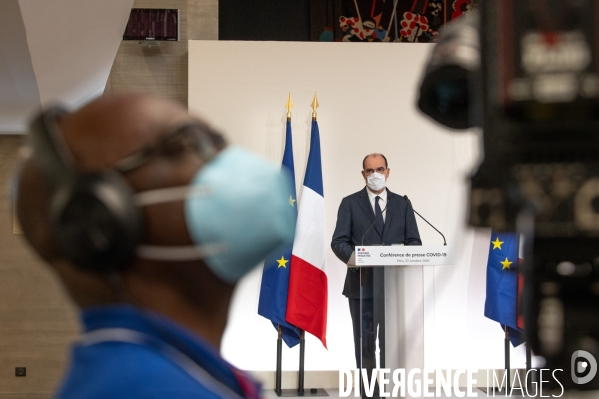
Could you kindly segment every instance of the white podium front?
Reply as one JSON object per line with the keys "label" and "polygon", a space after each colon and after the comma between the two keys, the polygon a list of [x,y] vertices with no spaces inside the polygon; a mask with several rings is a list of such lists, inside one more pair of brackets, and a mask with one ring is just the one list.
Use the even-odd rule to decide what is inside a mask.
{"label": "white podium front", "polygon": [[[410,300],[422,302],[423,298],[406,298],[398,288],[398,281],[403,268],[406,273],[410,269],[418,269],[422,270],[421,266],[437,266],[454,264],[455,258],[453,247],[449,246],[414,246],[392,245],[390,246],[356,246],[347,266],[353,268],[373,268],[373,314],[372,321],[378,333],[380,368],[389,368],[393,369],[405,367],[404,361],[399,360],[405,358],[401,348],[406,348],[402,343],[408,336],[411,326],[406,324],[406,315],[400,316],[401,310],[404,306],[404,302]],[[418,316],[412,315],[409,320],[418,322],[412,318]],[[407,338],[419,341],[419,337]],[[404,323],[400,322],[403,317]]]}
{"label": "white podium front", "polygon": [[356,246],[347,266],[352,267],[396,266],[437,265],[450,265],[454,263],[454,256],[453,247],[447,246],[414,246],[393,245],[389,246]]}

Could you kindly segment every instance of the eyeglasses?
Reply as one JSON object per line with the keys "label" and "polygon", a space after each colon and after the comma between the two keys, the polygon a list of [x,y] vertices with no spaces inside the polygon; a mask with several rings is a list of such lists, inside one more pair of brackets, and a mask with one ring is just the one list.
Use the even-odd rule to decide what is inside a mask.
{"label": "eyeglasses", "polygon": [[385,167],[380,167],[375,170],[375,169],[368,168],[370,169],[365,169],[364,172],[367,176],[372,174],[375,172],[379,173],[381,174],[385,172],[387,168]]}
{"label": "eyeglasses", "polygon": [[182,126],[176,129],[171,133],[164,136],[157,142],[149,145],[138,152],[118,161],[114,167],[118,172],[125,173],[137,168],[148,162],[151,158],[156,156],[173,157],[179,156],[183,150],[189,149],[197,153],[207,162],[211,160],[217,153],[219,148],[224,147],[226,143],[222,135],[199,123],[195,123]]}

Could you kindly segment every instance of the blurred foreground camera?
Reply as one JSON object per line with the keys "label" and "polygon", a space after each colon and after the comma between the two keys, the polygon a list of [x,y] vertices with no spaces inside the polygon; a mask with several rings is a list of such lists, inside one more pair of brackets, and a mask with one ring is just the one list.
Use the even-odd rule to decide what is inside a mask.
{"label": "blurred foreground camera", "polygon": [[451,128],[482,127],[484,134],[484,161],[471,177],[469,223],[473,226],[490,227],[497,231],[519,231],[525,235],[523,309],[527,339],[536,354],[548,360],[545,367],[564,370],[562,381],[566,389],[599,390],[599,378],[592,360],[599,359],[599,63],[597,57],[599,46],[599,2],[588,0],[488,0],[483,2],[480,17],[458,19],[441,34],[423,78],[418,105],[425,114]]}
{"label": "blurred foreground camera", "polygon": [[479,14],[474,13],[466,15],[447,25],[434,49],[426,69],[420,88],[420,94],[418,106],[424,113],[443,125],[456,129],[463,129],[476,126],[476,111],[471,109],[471,96],[473,78],[480,68]]}

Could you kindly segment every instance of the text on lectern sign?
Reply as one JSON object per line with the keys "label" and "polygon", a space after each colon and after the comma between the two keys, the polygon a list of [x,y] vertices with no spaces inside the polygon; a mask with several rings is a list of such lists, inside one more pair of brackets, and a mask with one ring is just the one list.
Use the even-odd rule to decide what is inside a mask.
{"label": "text on lectern sign", "polygon": [[355,246],[355,262],[356,266],[387,266],[396,265],[400,266],[425,265],[446,265],[453,264],[454,260],[453,247],[447,246]]}

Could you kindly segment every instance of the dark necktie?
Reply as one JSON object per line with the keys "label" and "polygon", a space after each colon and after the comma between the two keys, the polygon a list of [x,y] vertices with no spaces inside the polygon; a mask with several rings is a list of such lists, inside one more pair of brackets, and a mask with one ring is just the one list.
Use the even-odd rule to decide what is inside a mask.
{"label": "dark necktie", "polygon": [[375,202],[375,217],[376,219],[375,226],[379,233],[382,235],[384,226],[384,221],[382,216],[382,212],[379,203],[380,197],[376,195]]}

